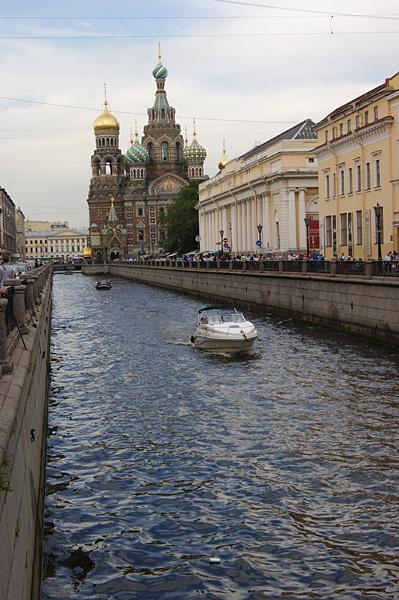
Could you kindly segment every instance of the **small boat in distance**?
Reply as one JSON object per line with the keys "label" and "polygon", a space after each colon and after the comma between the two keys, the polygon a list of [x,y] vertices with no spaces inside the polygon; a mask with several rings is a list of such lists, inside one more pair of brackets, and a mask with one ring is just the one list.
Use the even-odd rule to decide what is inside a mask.
{"label": "small boat in distance", "polygon": [[95,286],[97,290],[108,290],[112,288],[111,282],[108,280],[100,280],[96,282]]}
{"label": "small boat in distance", "polygon": [[228,309],[217,306],[206,306],[198,311],[197,324],[191,340],[194,346],[200,349],[208,351],[227,353],[238,353],[245,352],[251,349],[258,336],[255,326],[249,321],[247,321],[243,314],[235,309]]}

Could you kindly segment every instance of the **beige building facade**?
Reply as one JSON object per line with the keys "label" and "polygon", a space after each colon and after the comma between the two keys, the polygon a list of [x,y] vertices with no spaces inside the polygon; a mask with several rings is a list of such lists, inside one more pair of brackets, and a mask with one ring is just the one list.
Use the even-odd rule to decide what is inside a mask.
{"label": "beige building facade", "polygon": [[87,245],[88,233],[81,231],[69,229],[65,230],[58,230],[54,229],[49,231],[26,231],[26,258],[31,259],[59,259],[66,260],[69,256],[83,255],[83,250]]}
{"label": "beige building facade", "polygon": [[382,258],[388,251],[399,250],[399,163],[398,148],[399,126],[399,72],[382,84],[338,108],[328,115],[317,125],[318,143],[315,153],[318,162],[319,182],[319,201],[321,248],[327,258],[346,256],[368,260],[379,258],[379,245]]}
{"label": "beige building facade", "polygon": [[[201,251],[218,251],[223,243],[224,248],[235,254],[246,253],[274,253],[295,252],[306,253],[308,241],[310,249],[319,247],[318,216],[317,163],[312,151],[317,144],[317,135],[312,121],[308,119],[233,160],[219,162],[219,173],[199,186],[199,226]],[[309,217],[308,236],[304,217]]]}
{"label": "beige building facade", "polygon": [[25,227],[25,217],[20,207],[18,207],[15,212],[16,232],[16,256],[19,260],[24,261],[26,257],[26,250]]}

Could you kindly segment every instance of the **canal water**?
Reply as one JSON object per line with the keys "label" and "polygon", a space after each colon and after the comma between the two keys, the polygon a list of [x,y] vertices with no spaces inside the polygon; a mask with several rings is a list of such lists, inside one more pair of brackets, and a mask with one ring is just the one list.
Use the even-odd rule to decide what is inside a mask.
{"label": "canal water", "polygon": [[188,344],[200,300],[168,291],[115,279],[111,291],[96,292],[93,279],[76,273],[71,277],[55,275],[51,356],[52,360],[42,600],[233,599],[383,599],[399,597],[399,434],[399,360],[395,351],[260,312],[247,312],[259,330],[260,340],[253,354],[242,359],[200,353]]}

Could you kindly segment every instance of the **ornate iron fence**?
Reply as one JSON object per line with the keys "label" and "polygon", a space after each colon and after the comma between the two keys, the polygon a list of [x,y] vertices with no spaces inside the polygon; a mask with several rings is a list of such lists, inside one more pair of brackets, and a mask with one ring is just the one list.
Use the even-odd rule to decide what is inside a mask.
{"label": "ornate iron fence", "polygon": [[327,261],[311,261],[307,263],[307,272],[312,273],[331,273],[331,263]]}
{"label": "ornate iron fence", "polygon": [[399,261],[373,261],[373,276],[395,277],[399,277]]}
{"label": "ornate iron fence", "polygon": [[290,261],[282,261],[283,265],[283,271],[286,272],[302,272],[302,261],[294,260]]}
{"label": "ornate iron fence", "polygon": [[336,275],[365,275],[365,261],[358,261],[354,260],[352,261],[337,261],[336,266]]}

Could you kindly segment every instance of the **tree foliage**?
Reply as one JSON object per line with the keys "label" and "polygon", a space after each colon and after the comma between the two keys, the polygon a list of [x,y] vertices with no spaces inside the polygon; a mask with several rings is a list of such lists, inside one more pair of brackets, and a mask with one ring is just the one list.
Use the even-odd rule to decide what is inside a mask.
{"label": "tree foliage", "polygon": [[198,213],[196,206],[198,202],[198,183],[190,182],[190,184],[181,189],[174,199],[174,204],[169,207],[167,215],[163,218],[163,223],[166,227],[166,236],[165,249],[169,252],[177,252],[181,254],[191,251],[196,248],[198,244],[195,239],[199,232]]}

